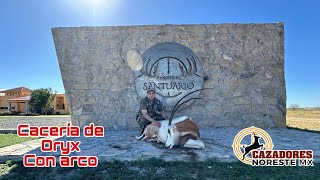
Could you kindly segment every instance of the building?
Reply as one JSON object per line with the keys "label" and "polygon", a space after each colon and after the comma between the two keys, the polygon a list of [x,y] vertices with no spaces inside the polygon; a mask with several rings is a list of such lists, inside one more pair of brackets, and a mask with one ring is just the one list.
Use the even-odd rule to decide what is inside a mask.
{"label": "building", "polygon": [[57,93],[55,97],[55,98],[51,104],[51,107],[55,108],[54,109],[55,114],[70,114],[69,106],[68,105],[65,94],[61,93]]}
{"label": "building", "polygon": [[1,93],[0,98],[0,112],[7,111],[12,111],[29,112],[29,108],[28,103],[30,100],[32,91],[29,89],[25,87],[20,87],[16,88],[3,91],[0,92]]}
{"label": "building", "polygon": [[[19,111],[23,113],[29,112],[30,108],[29,103],[31,98],[32,90],[29,89],[25,87],[17,87],[19,88],[10,89],[2,91],[0,91],[0,112],[13,111]],[[68,104],[67,103],[66,99],[65,94],[59,93],[60,94],[56,94],[56,96],[54,100],[51,104],[51,106],[54,110],[55,115],[56,114],[68,114],[70,113]]]}

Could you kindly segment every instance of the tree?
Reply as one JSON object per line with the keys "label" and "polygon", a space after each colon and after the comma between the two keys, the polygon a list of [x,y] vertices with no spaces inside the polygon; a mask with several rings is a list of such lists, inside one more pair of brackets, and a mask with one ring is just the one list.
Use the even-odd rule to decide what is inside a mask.
{"label": "tree", "polygon": [[296,109],[300,108],[300,105],[298,104],[291,104],[290,107],[291,108],[294,110],[298,110]]}
{"label": "tree", "polygon": [[29,102],[32,111],[38,113],[43,113],[47,114],[51,107],[50,106],[50,105],[55,98],[56,95],[57,94],[52,92],[51,88],[42,88],[34,90],[33,89],[30,101],[30,104]]}

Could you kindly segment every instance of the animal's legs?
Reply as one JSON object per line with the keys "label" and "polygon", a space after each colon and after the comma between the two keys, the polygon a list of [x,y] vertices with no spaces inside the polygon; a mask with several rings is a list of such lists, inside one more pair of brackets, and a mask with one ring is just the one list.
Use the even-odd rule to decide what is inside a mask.
{"label": "animal's legs", "polygon": [[192,148],[196,148],[201,149],[205,148],[205,147],[204,143],[200,140],[197,140],[189,139],[185,144],[183,147]]}

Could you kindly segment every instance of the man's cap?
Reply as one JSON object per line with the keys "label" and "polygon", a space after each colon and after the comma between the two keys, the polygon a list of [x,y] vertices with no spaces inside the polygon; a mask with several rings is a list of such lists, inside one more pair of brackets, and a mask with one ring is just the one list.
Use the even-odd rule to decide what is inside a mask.
{"label": "man's cap", "polygon": [[155,94],[155,89],[151,87],[149,89],[148,87],[147,93],[151,91],[153,91]]}

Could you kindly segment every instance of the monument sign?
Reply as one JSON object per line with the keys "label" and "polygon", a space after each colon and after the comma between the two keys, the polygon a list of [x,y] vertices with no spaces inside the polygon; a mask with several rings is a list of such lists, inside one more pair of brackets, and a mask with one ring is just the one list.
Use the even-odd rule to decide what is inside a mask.
{"label": "monument sign", "polygon": [[66,95],[70,107],[72,123],[81,127],[94,123],[98,126],[103,126],[107,129],[134,129],[138,127],[135,119],[141,98],[146,97],[146,90],[150,87],[156,88],[156,97],[163,101],[165,109],[169,113],[177,100],[189,92],[202,88],[214,88],[193,94],[190,98],[200,97],[204,99],[188,103],[177,112],[176,116],[185,115],[191,117],[200,127],[235,127],[244,128],[250,126],[257,126],[261,128],[280,127],[286,127],[286,94],[284,74],[284,23],[253,24],[208,24],[186,25],[153,25],[131,26],[81,27],[67,27],[53,28],[52,32]]}

